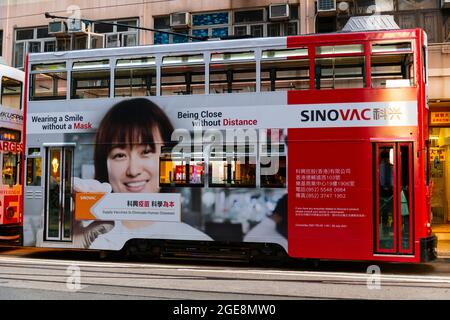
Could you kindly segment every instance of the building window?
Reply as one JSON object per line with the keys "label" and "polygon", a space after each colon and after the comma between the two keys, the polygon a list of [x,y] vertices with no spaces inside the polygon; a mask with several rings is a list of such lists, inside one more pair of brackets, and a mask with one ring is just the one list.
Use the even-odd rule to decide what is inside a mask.
{"label": "building window", "polygon": [[134,46],[138,45],[138,30],[132,27],[138,26],[138,19],[126,19],[122,20],[105,21],[119,24],[121,25],[112,25],[99,23],[95,23],[93,29],[94,33],[104,34],[104,47],[123,47]]}
{"label": "building window", "polygon": [[229,13],[227,12],[216,12],[212,13],[208,13],[196,14],[192,16],[192,23],[193,27],[198,26],[222,25],[228,25],[229,21]]}
{"label": "building window", "polygon": [[265,15],[264,9],[252,9],[254,10],[239,11],[235,11],[234,14],[234,24],[247,23],[262,22],[266,19],[264,19]]}
{"label": "building window", "polygon": [[14,67],[22,69],[24,68],[24,60],[27,53],[51,52],[56,51],[56,38],[49,35],[47,26],[43,26],[41,27],[32,28],[16,29],[15,32],[14,55],[14,61],[13,63]]}
{"label": "building window", "polygon": [[[192,30],[191,34],[194,36],[200,36],[204,37],[207,36],[211,38],[218,38],[225,37],[229,35],[229,28],[230,16],[229,12],[214,12],[212,13],[208,13],[196,14],[192,15]],[[189,40],[186,38],[185,43]]]}
{"label": "building window", "polygon": [[293,35],[298,35],[298,5],[290,5],[290,15],[288,21],[276,22],[270,22],[268,15],[268,9],[264,8],[258,9],[244,10],[234,11],[234,22],[233,31],[235,36],[251,35],[253,37],[273,37]]}

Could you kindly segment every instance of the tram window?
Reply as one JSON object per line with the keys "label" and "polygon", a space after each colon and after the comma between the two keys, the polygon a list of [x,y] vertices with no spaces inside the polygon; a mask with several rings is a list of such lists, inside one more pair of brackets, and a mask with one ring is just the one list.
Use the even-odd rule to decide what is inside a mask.
{"label": "tram window", "polygon": [[28,151],[26,179],[27,186],[41,186],[42,176],[42,160],[40,154],[40,148],[29,148]]}
{"label": "tram window", "polygon": [[205,94],[205,68],[203,55],[185,55],[183,56],[168,56],[163,58],[161,73],[161,95],[180,95]]}
{"label": "tram window", "polygon": [[16,80],[6,77],[2,77],[1,82],[1,96],[0,103],[4,106],[16,109],[21,109],[21,103],[22,91],[23,85],[21,81]]}
{"label": "tram window", "polygon": [[18,175],[18,169],[19,155],[15,153],[4,153],[3,155],[2,174],[2,181],[3,185],[6,185],[13,186],[17,184],[18,180],[17,181]]}
{"label": "tram window", "polygon": [[256,92],[256,67],[255,56],[253,52],[233,52],[231,53],[216,53],[211,55],[211,61],[209,73],[210,75],[210,94],[231,93]]}
{"label": "tram window", "polygon": [[190,154],[183,155],[180,153],[174,154],[171,148],[164,148],[163,146],[160,159],[160,186],[204,186],[204,161],[202,152],[200,155]]}
{"label": "tram window", "polygon": [[263,51],[261,65],[261,91],[275,91],[296,90],[309,89],[309,61],[307,58],[307,49],[301,48],[300,49],[278,50],[269,50]]}
{"label": "tram window", "polygon": [[41,157],[35,157],[31,158],[31,157],[27,159],[27,186],[41,186],[42,170],[42,161]]}
{"label": "tram window", "polygon": [[401,42],[399,43],[376,43],[372,44],[372,53],[377,53],[396,52],[411,52],[412,50],[411,42]]}
{"label": "tram window", "polygon": [[407,53],[403,54],[371,55],[371,79],[373,87],[409,87],[415,85],[414,72],[414,61],[412,53]]}
{"label": "tram window", "polygon": [[365,85],[365,68],[364,57],[356,56],[354,57],[319,58],[315,60],[315,85],[316,89],[326,89],[349,88],[363,88]]}
{"label": "tram window", "polygon": [[205,168],[204,161],[203,157],[199,156],[198,156],[191,158],[188,169],[189,175],[189,184],[194,185],[203,185],[204,183],[204,174],[205,176],[204,170]]}
{"label": "tram window", "polygon": [[18,142],[17,143],[21,142],[21,131],[19,130],[10,129],[2,127],[0,129],[0,141]]}
{"label": "tram window", "polygon": [[66,99],[67,83],[67,72],[53,72],[51,73],[42,73],[32,74],[31,83],[31,100],[63,99]]}
{"label": "tram window", "polygon": [[[237,152],[232,153],[216,152],[212,152],[209,163],[209,182],[211,187],[220,187],[224,186],[229,187],[256,187],[256,158],[252,152],[239,153]],[[245,149],[249,150],[248,145]],[[235,150],[239,150],[238,146]]]}
{"label": "tram window", "polygon": [[72,90],[71,99],[106,98],[104,97],[109,97],[110,70],[106,70],[102,71],[90,71],[72,72]]}
{"label": "tram window", "polygon": [[363,53],[363,45],[361,44],[352,44],[348,45],[344,45],[326,46],[320,46],[316,48],[316,53],[317,55],[326,54],[346,54]]}
{"label": "tram window", "polygon": [[117,60],[115,75],[115,87],[114,91],[116,97],[141,96],[156,96],[156,65],[155,58],[151,57],[146,57],[144,58],[122,59]]}
{"label": "tram window", "polygon": [[110,81],[110,69],[108,60],[102,60],[100,61],[92,61],[74,62],[73,67],[71,89],[71,99],[103,98],[109,97]]}
{"label": "tram window", "polygon": [[261,179],[261,187],[266,188],[273,188],[286,187],[286,155],[285,148],[284,144],[274,144],[270,143],[268,144],[263,144],[261,150],[260,163],[261,171],[260,169]]}
{"label": "tram window", "polygon": [[143,96],[156,96],[156,68],[154,69],[116,69],[115,78],[115,96],[118,97]]}

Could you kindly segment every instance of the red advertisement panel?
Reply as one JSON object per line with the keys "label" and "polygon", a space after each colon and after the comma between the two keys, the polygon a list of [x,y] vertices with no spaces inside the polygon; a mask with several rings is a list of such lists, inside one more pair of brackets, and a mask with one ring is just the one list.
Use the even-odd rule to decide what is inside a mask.
{"label": "red advertisement panel", "polygon": [[359,259],[368,258],[373,250],[372,217],[372,203],[371,144],[366,141],[309,141],[304,138],[308,130],[291,129],[288,133],[289,139],[289,193],[289,238],[289,254],[293,257]]}

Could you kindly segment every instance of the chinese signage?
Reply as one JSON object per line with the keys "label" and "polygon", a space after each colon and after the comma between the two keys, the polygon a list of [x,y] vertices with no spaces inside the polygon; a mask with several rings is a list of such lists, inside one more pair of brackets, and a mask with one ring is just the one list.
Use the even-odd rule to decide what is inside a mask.
{"label": "chinese signage", "polygon": [[431,112],[431,119],[430,123],[431,125],[435,125],[450,124],[450,112]]}
{"label": "chinese signage", "polygon": [[77,220],[104,220],[108,221],[117,220],[141,220],[156,221],[179,222],[181,218],[181,206],[179,194],[145,193],[141,194],[127,193],[76,193],[75,216]]}

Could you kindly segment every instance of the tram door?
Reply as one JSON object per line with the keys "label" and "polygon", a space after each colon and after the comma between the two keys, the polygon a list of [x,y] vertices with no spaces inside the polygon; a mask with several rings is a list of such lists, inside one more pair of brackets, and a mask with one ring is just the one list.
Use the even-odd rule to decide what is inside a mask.
{"label": "tram door", "polygon": [[45,223],[45,234],[46,240],[57,241],[72,241],[72,216],[73,202],[72,198],[73,156],[73,147],[59,147],[48,147],[46,150],[46,182]]}
{"label": "tram door", "polygon": [[380,143],[374,145],[374,162],[375,212],[374,216],[375,252],[379,253],[402,254],[413,254],[413,248],[413,186],[413,144],[410,142],[400,142],[396,143]]}

